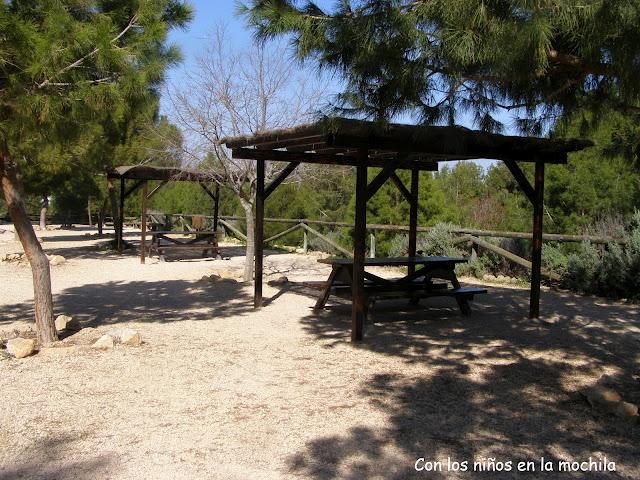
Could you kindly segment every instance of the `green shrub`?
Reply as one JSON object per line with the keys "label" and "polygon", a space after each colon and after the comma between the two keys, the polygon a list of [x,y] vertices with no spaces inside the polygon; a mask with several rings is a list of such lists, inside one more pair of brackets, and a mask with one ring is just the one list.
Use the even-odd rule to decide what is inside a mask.
{"label": "green shrub", "polygon": [[421,255],[426,256],[449,256],[453,257],[462,255],[462,250],[454,243],[455,237],[451,230],[453,225],[445,223],[438,223],[431,230],[418,236],[417,241],[417,250],[422,252]]}
{"label": "green shrub", "polygon": [[388,254],[391,257],[402,257],[408,255],[408,234],[399,234],[392,237],[389,243]]}
{"label": "green shrub", "polygon": [[542,250],[542,264],[545,269],[556,273],[561,276],[565,276],[567,272],[568,262],[569,258],[563,251],[561,246],[556,243],[543,243]]}
{"label": "green shrub", "polygon": [[584,242],[579,252],[569,255],[567,262],[566,285],[572,290],[584,293],[591,293],[597,290],[597,274],[601,263],[601,259],[597,248],[588,242]]}

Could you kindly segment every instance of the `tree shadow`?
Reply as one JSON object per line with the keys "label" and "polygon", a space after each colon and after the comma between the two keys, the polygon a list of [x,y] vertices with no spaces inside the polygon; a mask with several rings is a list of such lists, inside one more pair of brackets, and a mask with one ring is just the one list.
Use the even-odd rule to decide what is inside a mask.
{"label": "tree shadow", "polygon": [[[171,322],[189,320],[209,320],[231,316],[248,314],[253,311],[253,299],[243,284],[227,279],[213,283],[202,281],[173,280],[153,281],[115,281],[83,285],[66,289],[54,296],[55,313],[69,315],[79,320],[84,327],[133,321],[138,322]],[[33,318],[33,304],[27,302],[3,306],[0,316],[0,324]]]}
{"label": "tree shadow", "polygon": [[80,436],[74,436],[67,434],[58,434],[33,441],[31,446],[24,448],[20,457],[4,461],[0,466],[0,480],[37,479],[94,478],[100,478],[109,475],[109,468],[116,460],[111,454],[88,455],[89,458],[81,460],[68,460],[65,455],[71,445],[84,439]]}
{"label": "tree shadow", "polygon": [[[593,383],[608,369],[627,373],[629,377],[638,371],[637,332],[640,326],[637,306],[611,305],[601,300],[558,292],[543,292],[543,310],[555,311],[552,325],[527,319],[529,291],[492,287],[487,295],[476,297],[471,317],[461,317],[454,300],[444,298],[423,300],[423,308],[409,307],[406,301],[379,302],[370,313],[364,342],[353,345],[357,351],[369,352],[367,362],[374,362],[370,354],[396,358],[411,367],[409,374],[385,369],[383,360],[378,372],[367,369],[359,394],[362,403],[387,416],[383,427],[373,427],[365,418],[345,434],[314,438],[304,448],[289,457],[289,471],[312,479],[357,478],[523,478],[640,478],[640,455],[636,446],[640,438],[637,419],[621,419],[591,408],[577,392],[579,383],[592,377]],[[328,349],[349,341],[350,304],[335,304],[331,309],[310,314],[302,320],[304,329]],[[456,461],[481,461],[491,457],[504,461],[534,461],[538,469],[535,473],[511,472],[446,471],[447,456]],[[558,460],[583,460],[606,456],[617,463],[617,472],[557,472]],[[419,458],[444,462],[443,470],[429,473],[414,470],[414,461]],[[555,472],[539,472],[539,459],[543,457],[555,463]],[[626,401],[640,402],[640,389],[636,381],[635,390],[622,393]]]}

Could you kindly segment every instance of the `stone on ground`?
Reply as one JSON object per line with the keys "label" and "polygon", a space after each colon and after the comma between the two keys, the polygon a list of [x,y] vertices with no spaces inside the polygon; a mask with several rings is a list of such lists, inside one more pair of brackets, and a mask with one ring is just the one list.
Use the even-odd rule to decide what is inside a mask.
{"label": "stone on ground", "polygon": [[120,329],[117,329],[110,332],[107,334],[114,339],[115,343],[132,346],[137,346],[141,345],[142,341],[141,336],[138,331],[128,328],[124,328]]}
{"label": "stone on ground", "polygon": [[6,345],[7,352],[12,355],[16,358],[23,358],[28,356],[34,353],[36,345],[36,339],[27,339],[19,337],[9,340]]}
{"label": "stone on ground", "polygon": [[276,286],[283,285],[287,284],[289,280],[288,279],[286,276],[282,276],[278,278],[270,281],[267,283],[272,286]]}
{"label": "stone on ground", "polygon": [[634,404],[627,402],[622,401],[618,402],[613,412],[617,416],[621,418],[638,417],[638,406]]}
{"label": "stone on ground", "polygon": [[66,260],[65,257],[64,257],[60,255],[53,255],[50,259],[50,265],[55,266],[63,264]]}
{"label": "stone on ground", "polygon": [[601,385],[598,385],[585,389],[581,392],[587,399],[592,406],[605,406],[612,403],[620,402],[622,399],[618,392],[610,388],[605,387]]}
{"label": "stone on ground", "polygon": [[64,315],[59,315],[55,320],[55,327],[58,332],[62,331],[67,329],[70,322],[73,320],[72,317]]}
{"label": "stone on ground", "polygon": [[103,350],[107,350],[113,348],[114,346],[114,338],[109,335],[106,334],[102,336],[92,345],[92,348]]}

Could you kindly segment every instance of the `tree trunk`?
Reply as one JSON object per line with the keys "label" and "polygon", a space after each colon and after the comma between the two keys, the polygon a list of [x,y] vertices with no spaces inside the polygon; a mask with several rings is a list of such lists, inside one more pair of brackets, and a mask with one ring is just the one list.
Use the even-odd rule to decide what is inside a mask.
{"label": "tree trunk", "polygon": [[21,176],[17,163],[11,157],[7,146],[4,140],[0,146],[0,178],[4,196],[11,218],[32,270],[34,292],[35,316],[38,339],[43,346],[58,340],[54,322],[49,262],[36,236],[28,217],[23,197],[23,188]]}
{"label": "tree trunk", "polygon": [[108,193],[111,205],[112,216],[115,236],[116,245],[119,245],[119,231],[120,233],[119,224],[119,212],[118,205],[116,197],[115,188],[111,179],[108,179]]}
{"label": "tree trunk", "polygon": [[39,221],[40,231],[42,232],[46,231],[46,216],[49,204],[48,196],[45,194],[42,198],[42,206],[40,212],[40,217]]}
{"label": "tree trunk", "polygon": [[246,245],[246,252],[244,274],[243,280],[250,283],[253,279],[255,247],[255,223],[253,211],[253,205],[245,200],[240,199],[240,202],[244,210],[247,227],[246,236],[247,236]]}
{"label": "tree trunk", "polygon": [[97,226],[98,230],[98,234],[101,236],[103,234],[104,218],[108,200],[106,197],[101,205],[99,212]]}
{"label": "tree trunk", "polygon": [[89,227],[92,227],[93,226],[92,217],[91,206],[91,202],[90,197],[87,202],[87,209],[88,217]]}

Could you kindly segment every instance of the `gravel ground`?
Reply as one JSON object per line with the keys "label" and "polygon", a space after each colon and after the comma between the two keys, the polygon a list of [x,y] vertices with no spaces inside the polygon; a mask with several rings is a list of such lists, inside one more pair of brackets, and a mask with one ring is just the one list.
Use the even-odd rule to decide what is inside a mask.
{"label": "gravel ground", "polygon": [[[640,323],[637,306],[549,291],[543,292],[542,310],[549,323],[526,320],[528,291],[514,287],[490,286],[490,293],[476,300],[472,317],[461,318],[452,299],[433,299],[416,308],[404,302],[379,302],[371,312],[365,342],[355,345],[349,342],[350,309],[345,303],[331,302],[325,311],[313,314],[314,292],[301,287],[300,280],[326,278],[329,270],[310,255],[269,252],[265,269],[272,279],[285,274],[292,282],[283,287],[265,287],[265,308],[253,311],[251,288],[232,280],[242,275],[242,249],[230,248],[230,260],[197,259],[140,264],[133,253],[118,257],[97,247],[106,240],[90,236],[89,230],[76,229],[41,232],[46,252],[64,255],[68,261],[51,269],[56,313],[75,316],[85,328],[38,354],[21,360],[0,358],[0,478],[83,479],[249,479],[309,478],[313,479],[640,478],[638,419],[621,419],[591,408],[576,392],[606,374],[619,374],[629,380],[618,389],[626,400],[640,404],[637,376]],[[31,274],[27,265],[0,262],[0,332],[23,331],[31,326]],[[535,473],[447,471],[447,458],[455,462],[474,461],[535,461]],[[604,457],[615,463],[616,472],[565,473],[540,471],[540,456],[556,465],[559,460],[581,461]],[[118,346],[106,352],[92,350],[89,345],[109,329],[125,326],[137,329],[145,340],[141,347]],[[416,472],[413,464],[420,458],[442,462],[442,472]],[[20,251],[11,232],[0,234],[0,254]],[[214,283],[199,280],[212,272],[228,279]]]}

